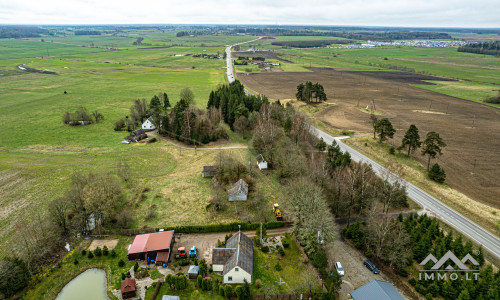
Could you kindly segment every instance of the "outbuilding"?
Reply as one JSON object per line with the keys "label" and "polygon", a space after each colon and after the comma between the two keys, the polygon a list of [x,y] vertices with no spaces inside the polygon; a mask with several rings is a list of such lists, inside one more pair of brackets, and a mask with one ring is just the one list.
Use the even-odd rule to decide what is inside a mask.
{"label": "outbuilding", "polygon": [[246,201],[248,196],[248,185],[244,180],[240,179],[232,188],[228,190],[228,197],[229,201]]}
{"label": "outbuilding", "polygon": [[199,266],[195,265],[191,265],[189,268],[188,273],[188,278],[191,279],[197,279],[197,277],[199,273]]}
{"label": "outbuilding", "polygon": [[202,177],[212,177],[216,175],[216,167],[214,166],[204,166],[203,169],[202,173]]}
{"label": "outbuilding", "polygon": [[146,260],[157,264],[168,263],[174,242],[174,231],[167,231],[137,235],[130,247],[127,255],[129,260]]}
{"label": "outbuilding", "polygon": [[259,154],[256,159],[257,159],[257,164],[260,170],[263,170],[268,168],[268,164],[263,157],[262,154]]}
{"label": "outbuilding", "polygon": [[125,299],[131,298],[136,296],[136,290],[135,279],[131,278],[127,278],[121,281],[121,290],[122,298]]}

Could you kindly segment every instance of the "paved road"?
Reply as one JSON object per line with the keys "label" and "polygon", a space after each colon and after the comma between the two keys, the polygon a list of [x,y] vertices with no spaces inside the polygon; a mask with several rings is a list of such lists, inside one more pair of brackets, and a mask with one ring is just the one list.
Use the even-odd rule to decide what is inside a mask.
{"label": "paved road", "polygon": [[[403,179],[399,178],[394,174],[390,174],[393,180],[397,180],[405,184],[407,188],[408,196],[421,205],[425,209],[433,213],[433,214],[460,231],[465,235],[474,240],[490,252],[500,258],[500,239],[495,236],[457,212],[447,206],[435,198],[425,192],[419,188]],[[320,130],[315,128],[317,137],[322,137],[327,144],[331,144],[334,139],[342,150],[349,152],[353,160],[357,162],[364,162],[370,164],[379,176],[390,173],[389,171],[376,162],[372,160],[343,143],[340,138],[336,138]]]}
{"label": "paved road", "polygon": [[[327,144],[331,144],[335,140],[342,150],[349,152],[353,160],[357,162],[364,162],[370,164],[373,168],[376,174],[380,176],[387,174],[391,174],[392,180],[398,180],[406,185],[408,196],[427,210],[455,228],[473,240],[480,244],[491,253],[500,258],[500,239],[452,209],[414,185],[398,177],[374,161],[348,146],[341,141],[342,138],[334,137],[318,129],[313,127],[316,135],[322,138]],[[228,77],[229,83],[234,81],[233,69],[230,50],[232,46],[226,47]]]}
{"label": "paved road", "polygon": [[243,42],[228,46],[225,50],[226,54],[226,58],[227,72],[228,82],[231,83],[235,81],[234,73],[233,69],[231,53],[231,48],[237,45],[245,44],[246,43],[250,43],[254,41],[256,41],[262,38],[263,37],[257,37],[259,38],[249,41]]}

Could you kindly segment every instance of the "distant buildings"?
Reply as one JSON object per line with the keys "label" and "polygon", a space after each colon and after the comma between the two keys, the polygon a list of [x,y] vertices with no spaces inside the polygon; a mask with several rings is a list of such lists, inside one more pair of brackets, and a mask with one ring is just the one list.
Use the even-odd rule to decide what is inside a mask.
{"label": "distant buildings", "polygon": [[463,46],[468,43],[464,41],[448,41],[426,40],[399,40],[397,41],[389,42],[367,41],[367,43],[359,44],[353,44],[334,46],[327,46],[327,48],[332,48],[341,49],[345,48],[349,49],[354,48],[373,48],[381,46],[390,46],[413,47],[429,47],[446,48],[458,48],[459,46]]}

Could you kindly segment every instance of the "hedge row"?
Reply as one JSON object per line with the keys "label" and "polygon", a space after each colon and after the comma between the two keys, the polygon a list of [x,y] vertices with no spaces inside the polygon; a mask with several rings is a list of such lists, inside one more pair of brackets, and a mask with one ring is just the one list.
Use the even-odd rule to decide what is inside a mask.
{"label": "hedge row", "polygon": [[[165,231],[172,230],[179,233],[206,233],[223,232],[236,231],[239,229],[239,225],[241,226],[241,230],[255,230],[260,227],[260,223],[252,223],[236,222],[232,222],[234,223],[216,224],[196,225],[192,225],[169,227],[164,227]],[[266,229],[281,228],[285,225],[280,221],[270,221],[272,222],[263,223]]]}

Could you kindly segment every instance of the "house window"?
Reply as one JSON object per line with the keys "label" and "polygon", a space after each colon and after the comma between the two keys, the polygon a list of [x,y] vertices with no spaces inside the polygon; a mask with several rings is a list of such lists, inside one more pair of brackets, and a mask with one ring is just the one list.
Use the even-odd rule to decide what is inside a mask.
{"label": "house window", "polygon": [[232,276],[229,276],[228,279],[228,281],[232,281]]}
{"label": "house window", "polygon": [[239,268],[235,268],[236,273],[238,270],[239,272]]}

